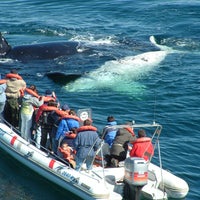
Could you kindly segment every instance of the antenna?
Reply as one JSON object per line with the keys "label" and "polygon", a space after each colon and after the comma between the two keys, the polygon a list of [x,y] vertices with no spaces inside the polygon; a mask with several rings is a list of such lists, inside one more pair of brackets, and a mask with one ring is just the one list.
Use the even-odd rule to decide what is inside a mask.
{"label": "antenna", "polygon": [[154,110],[153,123],[155,123],[156,113],[156,105],[157,101],[156,97],[156,93],[155,92],[154,105]]}

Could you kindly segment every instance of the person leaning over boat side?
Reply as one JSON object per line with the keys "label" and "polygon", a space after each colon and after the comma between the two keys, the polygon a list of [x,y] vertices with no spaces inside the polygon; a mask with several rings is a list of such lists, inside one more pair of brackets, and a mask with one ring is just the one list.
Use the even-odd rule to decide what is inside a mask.
{"label": "person leaning over boat side", "polygon": [[67,141],[68,145],[71,147],[73,147],[73,140],[76,136],[76,129],[79,128],[79,122],[80,120],[78,116],[76,116],[76,114],[75,110],[71,109],[69,111],[69,114],[63,117],[59,124],[56,135],[56,140],[57,140],[59,144],[63,139]]}
{"label": "person leaning over boat side", "polygon": [[[49,114],[54,110],[58,110],[59,103],[58,105],[58,103],[54,101],[49,101],[47,105],[45,104],[44,104],[41,106],[39,108],[36,115],[36,121],[37,127],[41,127],[41,134],[40,149],[42,150],[46,150],[43,148],[49,148],[47,149],[52,150],[52,145],[51,136],[52,124],[49,123],[48,118]],[[47,147],[47,141],[49,141],[49,145]],[[50,140],[47,140],[48,139]]]}
{"label": "person leaning over boat side", "polygon": [[67,105],[68,104],[64,104],[61,108],[62,109],[55,110],[50,113],[48,120],[49,123],[52,124],[52,129],[50,135],[51,135],[52,143],[52,150],[54,154],[57,154],[58,142],[58,140],[56,140],[56,135],[58,128],[59,124],[63,117],[69,114],[69,109]]}
{"label": "person leaning over boat side", "polygon": [[109,144],[110,149],[112,145],[115,137],[116,136],[117,128],[113,127],[116,125],[117,125],[117,123],[114,117],[112,116],[108,116],[107,119],[107,124],[104,129],[103,132],[103,136],[102,136],[105,142],[105,143]]}
{"label": "person leaning over boat side", "polygon": [[25,140],[29,141],[31,138],[31,133],[32,121],[34,110],[34,108],[37,108],[43,104],[43,98],[39,98],[39,95],[35,92],[34,88],[35,88],[33,85],[28,88],[25,89],[25,92],[23,97],[22,100],[20,112],[21,120],[21,135]]}
{"label": "person leaning over boat side", "polygon": [[4,116],[6,120],[7,121],[16,128],[17,127],[19,126],[19,111],[20,107],[19,103],[19,99],[21,96],[21,95],[26,87],[26,83],[18,73],[18,72],[14,69],[9,72],[11,73],[6,74],[6,78],[7,80],[6,85],[7,83],[6,94],[6,98],[7,98],[4,110]]}
{"label": "person leaning over boat side", "polygon": [[73,141],[76,152],[76,156],[75,158],[76,164],[76,168],[74,168],[78,171],[80,171],[83,163],[86,163],[87,170],[91,170],[93,166],[93,162],[95,154],[95,152],[98,148],[100,144],[101,140],[98,135],[97,132],[97,128],[93,126],[92,127],[92,123],[90,119],[86,119],[83,123],[83,124],[84,125],[77,129],[77,135],[75,139]]}
{"label": "person leaning over boat side", "polygon": [[3,113],[6,101],[6,95],[5,91],[7,86],[6,85],[6,80],[5,79],[1,79],[1,75],[0,73],[0,77],[1,81],[0,79],[0,117],[3,117]]}
{"label": "person leaning over boat side", "polygon": [[127,153],[128,149],[128,143],[136,140],[136,137],[132,128],[130,127],[119,128],[116,134],[116,136],[113,142],[113,144],[110,150],[110,159],[108,162],[108,166],[114,167],[118,167],[119,162],[124,161],[126,158]]}
{"label": "person leaning over boat side", "polygon": [[130,152],[130,157],[139,157],[143,158],[147,161],[150,161],[152,157],[154,154],[154,149],[153,145],[151,141],[151,138],[147,137],[146,138],[146,134],[145,130],[141,129],[139,130],[138,131],[138,137],[133,143],[132,141],[133,146]]}
{"label": "person leaning over boat side", "polygon": [[[32,136],[34,139],[36,143],[35,144],[37,148],[38,148],[42,147],[40,145],[42,137],[42,132],[41,127],[39,122],[38,124],[40,116],[42,115],[43,109],[45,106],[48,106],[48,103],[54,102],[58,104],[58,108],[59,107],[59,103],[55,94],[55,92],[48,89],[45,91],[45,95],[39,97],[42,98],[43,98],[44,103],[41,107],[38,108],[40,109],[36,109],[33,116],[32,126],[31,130],[32,132]],[[36,91],[36,88],[35,89]],[[44,107],[43,106],[44,104]]]}

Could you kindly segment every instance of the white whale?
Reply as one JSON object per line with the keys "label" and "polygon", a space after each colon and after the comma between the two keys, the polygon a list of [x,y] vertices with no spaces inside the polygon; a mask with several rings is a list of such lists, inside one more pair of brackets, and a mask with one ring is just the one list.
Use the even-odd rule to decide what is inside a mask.
{"label": "white whale", "polygon": [[107,62],[99,68],[94,70],[90,72],[85,76],[83,76],[73,82],[66,85],[66,90],[72,92],[89,91],[94,90],[107,89],[119,92],[134,93],[141,92],[145,87],[137,82],[142,76],[146,75],[162,62],[165,58],[168,53],[170,52],[168,47],[157,45],[153,36],[151,36],[150,41],[155,45],[161,49],[160,51],[153,51],[144,53],[134,56],[130,56],[117,60],[109,61]]}

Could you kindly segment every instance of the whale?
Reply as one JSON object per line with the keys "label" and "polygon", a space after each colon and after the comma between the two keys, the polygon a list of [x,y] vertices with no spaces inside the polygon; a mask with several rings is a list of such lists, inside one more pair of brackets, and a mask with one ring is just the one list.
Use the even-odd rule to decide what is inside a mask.
{"label": "whale", "polygon": [[8,58],[16,60],[35,60],[50,59],[54,59],[63,56],[68,56],[87,51],[88,49],[85,48],[81,46],[80,42],[72,41],[63,41],[55,42],[41,43],[37,44],[23,45],[12,47],[11,46],[4,37],[0,33],[0,58]]}
{"label": "whale", "polygon": [[166,57],[168,53],[172,52],[170,48],[162,45],[157,45],[155,38],[152,35],[150,38],[151,43],[155,45],[161,49],[158,51],[153,51],[147,52],[132,56],[128,56],[117,60],[106,61],[103,65],[98,68],[79,78],[74,81],[69,83],[65,85],[65,89],[69,92],[84,92],[88,91],[89,92],[102,90],[114,91],[122,93],[140,93],[145,90],[145,86],[139,83],[139,81],[142,77],[146,76],[160,64]]}

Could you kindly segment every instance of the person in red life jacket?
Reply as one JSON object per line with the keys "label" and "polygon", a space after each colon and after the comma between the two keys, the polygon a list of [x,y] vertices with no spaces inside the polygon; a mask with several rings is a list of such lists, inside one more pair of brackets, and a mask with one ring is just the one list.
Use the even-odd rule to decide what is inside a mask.
{"label": "person in red life jacket", "polygon": [[6,101],[6,95],[5,91],[7,86],[6,85],[7,80],[5,79],[1,79],[1,73],[0,76],[0,117],[3,117],[3,113]]}
{"label": "person in red life jacket", "polygon": [[6,74],[7,83],[6,81],[7,86],[6,91],[5,90],[7,101],[6,99],[6,104],[4,110],[4,117],[9,123],[15,127],[18,127],[19,125],[19,109],[20,111],[19,104],[19,99],[21,96],[26,87],[26,83],[14,68],[13,70],[11,70],[9,74]]}
{"label": "person in red life jacket", "polygon": [[73,149],[67,144],[68,143],[64,141],[61,143],[61,147],[58,148],[58,156],[59,156],[68,162],[72,168],[75,168],[76,164],[75,160],[74,159],[75,155],[74,157]]}
{"label": "person in red life jacket", "polygon": [[76,163],[76,168],[74,168],[78,171],[81,170],[82,164],[85,163],[86,163],[87,170],[91,170],[93,166],[93,162],[95,154],[95,152],[98,148],[101,142],[101,140],[98,134],[97,133],[97,128],[93,126],[92,127],[92,123],[90,119],[86,119],[83,123],[83,124],[84,125],[77,129],[77,135],[75,139],[73,141],[74,146],[76,151],[76,155],[75,159]]}
{"label": "person in red life jacket", "polygon": [[[57,100],[57,96],[56,98],[55,92],[52,91],[48,89],[48,90],[45,91],[45,95],[44,96],[40,96],[39,99],[43,98],[44,103],[40,108],[35,110],[35,115],[33,119],[34,119],[32,125],[32,138],[33,136],[36,142],[36,147],[39,148],[40,148],[40,145],[42,136],[40,123],[38,123],[39,121],[40,116],[42,115],[43,111],[49,103],[53,102],[58,105],[56,106],[58,107],[60,106],[58,101]],[[49,115],[49,112],[48,113]],[[45,142],[45,139],[44,140]]]}
{"label": "person in red life jacket", "polygon": [[50,113],[49,118],[49,122],[52,126],[52,129],[50,135],[51,135],[52,143],[52,150],[54,154],[57,154],[58,144],[58,140],[56,140],[56,135],[58,128],[59,125],[61,121],[64,117],[69,115],[69,108],[67,104],[65,104],[60,108],[62,109],[55,110]]}
{"label": "person in red life jacket", "polygon": [[153,145],[151,141],[151,138],[147,137],[146,138],[146,134],[145,130],[141,129],[138,132],[138,137],[133,143],[132,142],[133,146],[130,152],[130,157],[139,157],[143,158],[147,161],[150,161],[152,157],[154,154],[154,149]]}
{"label": "person in red life jacket", "polygon": [[40,107],[43,103],[43,98],[40,99],[38,98],[39,96],[35,90],[35,88],[33,85],[28,88],[25,89],[24,96],[22,97],[20,113],[21,119],[21,135],[25,140],[29,141],[31,138],[31,134],[32,120],[35,107],[36,108]]}
{"label": "person in red life jacket", "polygon": [[128,143],[136,140],[136,137],[134,133],[132,128],[130,127],[126,127],[124,128],[119,128],[117,132],[111,148],[110,151],[110,159],[108,159],[108,161],[107,165],[113,167],[118,167],[118,165],[120,161],[124,161],[126,158],[127,153],[128,149]]}

